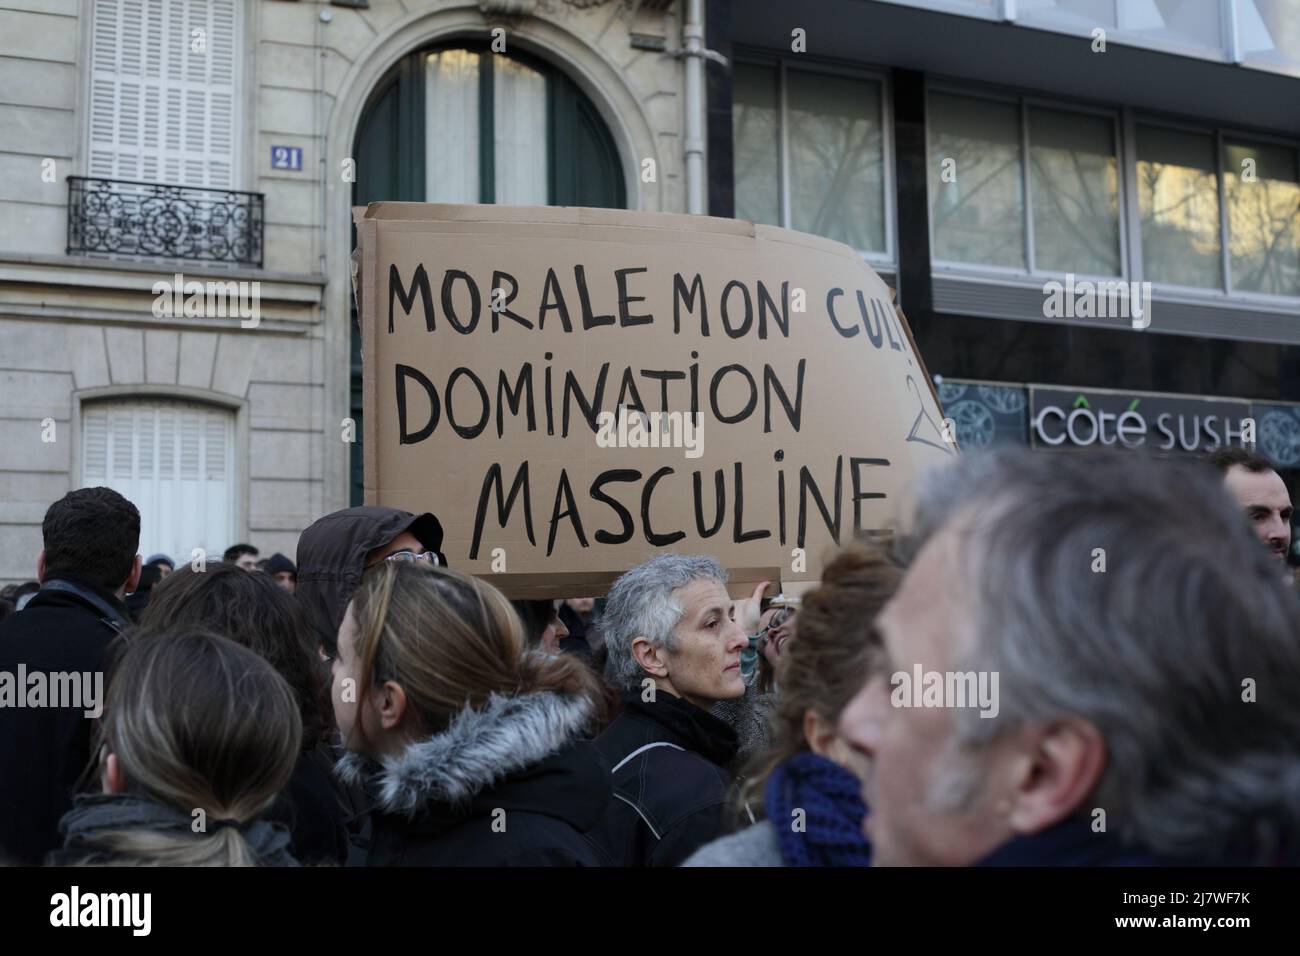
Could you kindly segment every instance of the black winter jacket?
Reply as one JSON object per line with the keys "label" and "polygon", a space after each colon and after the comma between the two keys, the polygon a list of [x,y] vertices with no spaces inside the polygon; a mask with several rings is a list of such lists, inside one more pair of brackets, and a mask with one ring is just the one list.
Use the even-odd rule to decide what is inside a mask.
{"label": "black winter jacket", "polygon": [[304,865],[343,865],[347,860],[349,849],[348,821],[354,811],[349,805],[349,794],[332,773],[336,757],[333,749],[322,743],[312,749],[300,752],[288,784],[264,816],[269,821],[282,824],[291,834],[291,851],[294,858]]}
{"label": "black winter jacket", "polygon": [[677,866],[696,850],[727,832],[727,805],[733,794],[732,779],[726,767],[732,763],[738,747],[735,731],[724,722],[684,700],[660,691],[653,702],[643,702],[638,692],[623,694],[624,711],[594,742],[610,766],[615,800],[593,836],[615,866]]}
{"label": "black winter jacket", "polygon": [[339,765],[345,780],[362,776],[373,801],[367,866],[600,866],[606,862],[584,833],[601,820],[610,799],[609,773],[592,744],[580,740],[592,719],[594,707],[586,700],[549,691],[511,697],[493,696],[482,709],[461,711],[446,731],[406,747],[398,756],[386,758],[378,765],[349,754]]}
{"label": "black winter jacket", "polygon": [[[2,861],[36,864],[62,843],[57,828],[60,817],[70,808],[74,789],[91,759],[92,731],[98,719],[85,713],[93,707],[17,707],[0,685],[0,858]],[[0,621],[0,684],[8,683],[11,692],[26,695],[33,685],[31,677],[39,672],[52,689],[51,673],[81,674],[83,701],[98,692],[101,709],[107,682],[104,676],[106,653],[119,628],[128,624],[125,609],[113,594],[70,572],[47,574],[42,588],[23,609]],[[15,686],[20,674],[25,672],[27,688]]]}

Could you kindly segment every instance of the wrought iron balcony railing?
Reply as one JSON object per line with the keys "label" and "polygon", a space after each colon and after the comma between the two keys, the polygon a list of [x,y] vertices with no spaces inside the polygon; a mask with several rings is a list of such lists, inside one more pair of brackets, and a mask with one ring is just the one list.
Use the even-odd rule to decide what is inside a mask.
{"label": "wrought iron balcony railing", "polygon": [[264,194],[87,177],[69,177],[68,254],[98,254],[235,263],[261,267],[263,260],[263,224]]}

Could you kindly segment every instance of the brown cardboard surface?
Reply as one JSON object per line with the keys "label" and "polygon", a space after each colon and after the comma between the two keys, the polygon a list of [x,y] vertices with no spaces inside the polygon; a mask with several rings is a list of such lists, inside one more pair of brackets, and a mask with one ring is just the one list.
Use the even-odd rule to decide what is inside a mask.
{"label": "brown cardboard surface", "polygon": [[[779,572],[770,592],[815,581],[836,540],[848,541],[856,530],[902,528],[918,471],[955,453],[941,438],[939,405],[904,320],[884,283],[850,248],[828,240],[742,221],[592,209],[376,203],[358,216],[357,284],[363,334],[366,502],[436,513],[446,532],[443,549],[453,567],[487,575],[511,596],[562,597],[603,593],[616,574],[662,551],[712,554],[733,572],[733,592]],[[650,412],[702,413],[700,453],[677,447],[603,447],[628,435],[595,416],[617,414],[620,399]],[[498,509],[516,487],[504,524]],[[502,289],[505,300],[493,311],[493,289]],[[427,304],[416,275],[427,276]],[[688,438],[677,420],[671,438]]]}

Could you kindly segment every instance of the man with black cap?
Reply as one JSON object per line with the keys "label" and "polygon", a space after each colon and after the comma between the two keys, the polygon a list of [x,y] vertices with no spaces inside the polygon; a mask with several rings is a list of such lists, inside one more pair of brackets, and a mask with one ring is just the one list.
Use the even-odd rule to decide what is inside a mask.
{"label": "man with black cap", "polygon": [[276,552],[266,562],[265,572],[273,577],[277,585],[291,594],[295,593],[297,578],[297,569],[293,562],[282,553]]}
{"label": "man with black cap", "polygon": [[[337,655],[338,631],[350,600],[366,571],[388,560],[407,560],[447,566],[446,558],[441,552],[444,529],[432,513],[415,514],[390,507],[364,506],[336,511],[317,520],[305,530],[298,541],[296,597],[322,657],[328,663]],[[346,824],[350,846],[349,861],[364,860],[370,837],[368,803],[364,793],[354,786],[346,794],[352,817]],[[332,680],[326,670],[326,683]]]}
{"label": "man with black cap", "polygon": [[331,659],[337,651],[337,633],[348,603],[366,570],[385,560],[412,560],[447,566],[446,558],[441,552],[444,529],[432,513],[415,514],[390,507],[364,506],[334,512],[319,519],[305,530],[299,540],[297,552],[297,595],[313,634],[324,656]]}
{"label": "man with black cap", "polygon": [[164,553],[161,553],[150,556],[144,563],[144,568],[155,567],[159,570],[159,580],[165,579],[168,574],[172,573],[175,569],[175,563],[171,557]]}

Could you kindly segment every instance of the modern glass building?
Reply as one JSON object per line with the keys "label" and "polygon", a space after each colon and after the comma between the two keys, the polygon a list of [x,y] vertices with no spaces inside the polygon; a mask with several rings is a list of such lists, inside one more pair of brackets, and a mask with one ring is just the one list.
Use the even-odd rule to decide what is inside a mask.
{"label": "modern glass building", "polygon": [[736,215],[820,233],[850,243],[893,284],[964,449],[1008,440],[1050,448],[1099,443],[1189,452],[1240,439],[1241,419],[1255,419],[1258,449],[1290,472],[1300,463],[1300,312],[1300,3],[1295,0],[919,0],[809,0],[799,3],[711,1],[707,42],[736,63],[732,71],[710,64],[710,209],[716,215]]}

